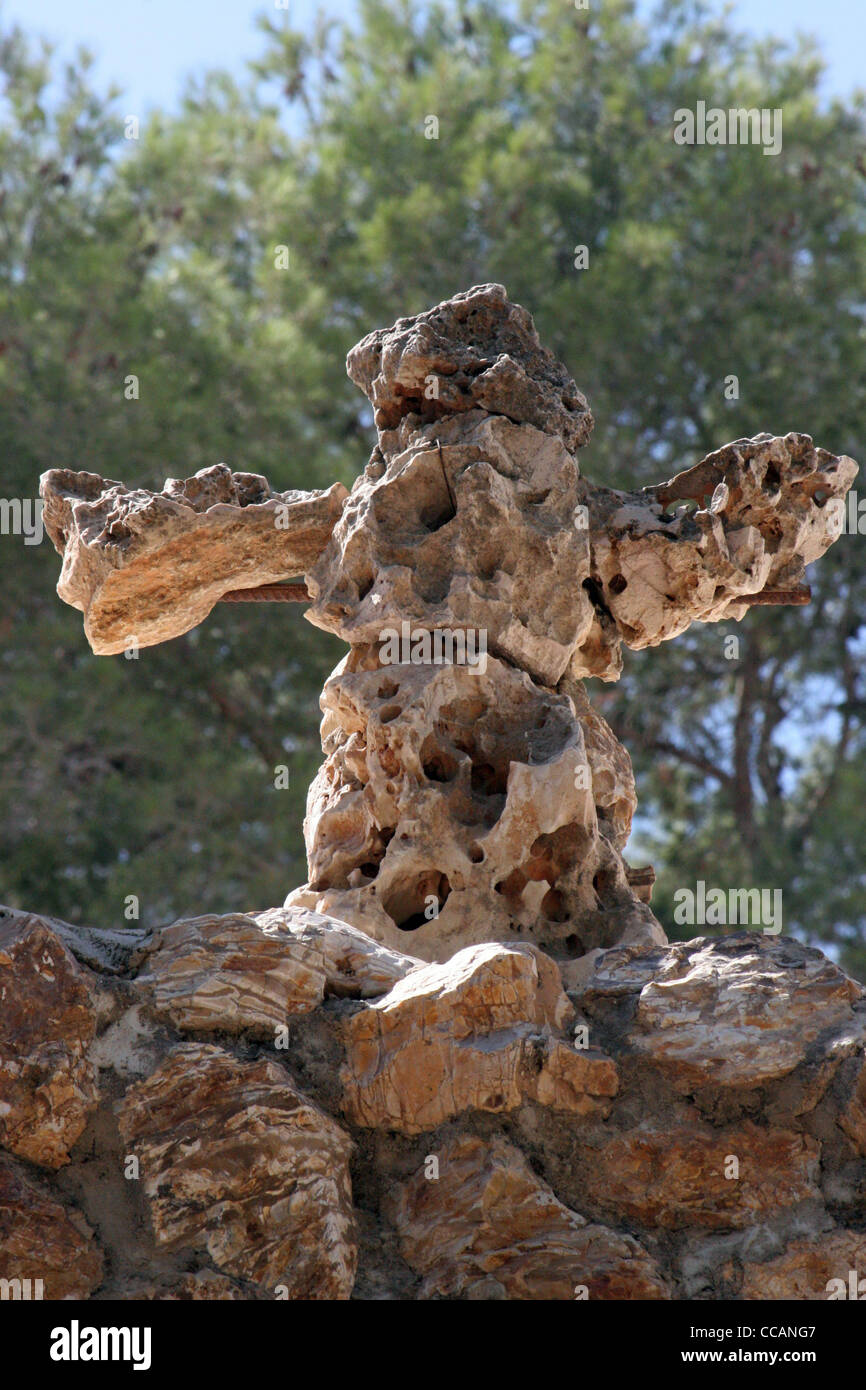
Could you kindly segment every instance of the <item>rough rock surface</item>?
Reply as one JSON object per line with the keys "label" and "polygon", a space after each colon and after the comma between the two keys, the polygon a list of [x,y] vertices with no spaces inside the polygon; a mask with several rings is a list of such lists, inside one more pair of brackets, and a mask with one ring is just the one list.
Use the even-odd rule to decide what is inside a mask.
{"label": "rough rock surface", "polygon": [[[779,1129],[767,1131],[750,1124],[720,1130],[693,1125],[656,1127],[649,1121],[635,1130],[610,1140],[595,1154],[586,1191],[592,1202],[618,1219],[652,1228],[677,1229],[701,1227],[720,1229],[747,1226],[776,1211],[819,1196],[817,1185],[821,1146],[810,1136]],[[738,1166],[725,1173],[732,1158]]]}
{"label": "rough rock surface", "polygon": [[[42,1280],[41,1298],[54,1301],[69,1298],[87,1298],[101,1282],[103,1265],[102,1254],[81,1213],[70,1209],[49,1195],[9,1158],[0,1155],[0,1280],[30,1280],[30,1298],[38,1297],[34,1281]],[[23,1288],[20,1292],[14,1288],[2,1298],[28,1296]]]}
{"label": "rough rock surface", "polygon": [[141,1284],[132,1288],[127,1296],[130,1301],[249,1301],[249,1294],[241,1285],[223,1275],[208,1270],[204,1270],[186,1275],[177,1282],[162,1284]]}
{"label": "rough rock surface", "polygon": [[[741,1299],[817,1300],[827,1300],[833,1293],[839,1299],[842,1290],[831,1286],[833,1281],[840,1281],[845,1287],[845,1297],[850,1297],[850,1271],[856,1272],[855,1289],[866,1272],[866,1234],[859,1231],[841,1230],[814,1238],[792,1241],[783,1255],[763,1263],[747,1263],[743,1269],[738,1290]],[[856,1295],[861,1300],[866,1291],[866,1285]]]}
{"label": "rough rock surface", "polygon": [[351,1292],[355,1271],[351,1184],[348,1169],[351,1141],[338,1125],[302,1094],[278,1064],[267,1060],[246,1065],[214,1045],[184,1044],[173,1049],[151,1077],[130,1087],[119,1106],[121,1137],[140,1162],[142,1181],[158,1246],[204,1248],[221,1271],[254,1281],[273,1291],[283,1284],[292,1298],[346,1298]]}
{"label": "rough rock surface", "polygon": [[355,647],[327,683],[322,699],[325,764],[310,787],[305,826],[311,882],[286,900],[347,920],[395,949],[408,949],[424,959],[444,960],[462,945],[493,939],[533,941],[566,955],[619,941],[664,943],[662,929],[632,889],[621,853],[636,802],[629,758],[597,715],[587,738],[568,694],[541,689],[527,674],[490,656],[483,674],[458,664],[379,667],[373,649]]}
{"label": "rough rock surface", "polygon": [[96,1002],[88,971],[80,965],[45,922],[36,916],[0,919],[0,1145],[20,1157],[49,1168],[57,1168],[68,1162],[70,1150],[79,1138],[97,1099],[94,1070],[86,1054],[97,1026]]}
{"label": "rough rock surface", "polygon": [[[640,954],[628,949],[606,952],[587,979],[570,992],[577,1006],[589,1017],[599,1018],[626,998],[634,1005],[626,1037],[630,1049],[682,1093],[721,1089],[749,1090],[789,1076],[814,1053],[823,1060],[820,1072],[825,1087],[841,1060],[866,1044],[866,992],[819,952],[792,940],[741,934],[720,939],[697,938],[662,951]],[[819,1037],[823,1046],[815,1053],[814,1044]]]}
{"label": "rough rock surface", "polygon": [[[84,473],[53,471],[43,478],[46,526],[64,560],[58,592],[85,613],[85,632],[97,653],[160,641],[192,628],[226,592],[305,574],[312,620],[349,644],[322,697],[324,763],[309,792],[305,830],[310,879],[277,910],[192,918],[155,932],[90,931],[0,908],[0,1145],[18,1158],[0,1158],[0,1277],[44,1277],[52,1298],[69,1290],[120,1299],[415,1298],[819,1298],[866,1266],[866,995],[818,952],[780,938],[746,933],[670,946],[648,905],[653,873],[623,859],[637,800],[629,756],[585,695],[583,677],[618,678],[624,647],[651,647],[697,622],[744,618],[751,602],[785,599],[839,531],[827,502],[844,497],[857,469],[796,433],[733,441],[665,484],[630,492],[596,487],[581,476],[576,455],[593,426],[587,402],[501,286],[484,285],[366,338],[349,355],[348,372],[373,403],[379,441],[352,491],[276,494],[263,478],[214,467],[154,494]],[[26,1177],[21,1159],[64,1173]]]}
{"label": "rough rock surface", "polygon": [[[851,458],[835,456],[815,446],[808,434],[790,433],[782,437],[763,434],[726,445],[668,483],[631,493],[597,488],[588,495],[593,573],[622,641],[633,650],[656,645],[683,632],[693,621],[709,622],[742,618],[749,609],[744,599],[765,589],[792,588],[802,580],[805,566],[821,556],[836,537],[830,500],[844,498],[858,470]],[[671,515],[671,504],[684,499],[695,503],[695,509],[677,507]]]}
{"label": "rough rock surface", "polygon": [[[106,929],[77,926],[41,913],[38,920],[56,936],[79,961],[99,973],[111,976],[124,974],[131,966],[140,963],[142,947],[150,935],[145,928],[135,928],[127,924],[117,929]],[[25,927],[34,914],[0,905],[0,927],[14,924],[19,928]]]}
{"label": "rough rock surface", "polygon": [[515,1109],[528,1098],[577,1115],[606,1114],[617,1089],[617,1067],[602,1052],[577,1051],[560,1033],[573,1014],[552,961],[533,948],[490,945],[463,949],[445,965],[432,965],[405,978],[390,993],[350,1019],[346,1028],[345,1108],[352,1121],[360,1125],[394,1129],[410,1134],[432,1129],[467,1110],[500,1112]]}
{"label": "rough rock surface", "polygon": [[438,1177],[428,1178],[423,1170],[404,1183],[389,1204],[406,1260],[423,1276],[422,1297],[466,1297],[472,1299],[573,1299],[581,1293],[593,1299],[665,1299],[670,1293],[656,1264],[634,1239],[585,1220],[579,1213],[568,1209],[532,1171],[521,1152],[499,1138],[488,1144],[476,1137],[462,1137],[438,1151]]}
{"label": "rough rock surface", "polygon": [[396,980],[421,964],[394,953],[345,924],[302,909],[283,909],[261,913],[212,915],[181,921],[156,933],[146,947],[147,965],[136,977],[146,999],[181,1031],[243,1033],[270,1039],[289,1016],[314,1010],[327,994],[365,998],[386,992]]}
{"label": "rough rock surface", "polygon": [[[427,422],[480,407],[490,414],[528,422],[555,436],[562,437],[571,450],[587,442],[593,425],[589,407],[565,368],[540,342],[529,313],[509,301],[501,285],[484,285],[458,295],[417,316],[401,319],[390,329],[371,332],[347,356],[347,370],[351,380],[362,389],[374,405],[376,425],[380,432],[392,429],[406,415],[419,416]],[[432,377],[439,389],[433,396],[428,385]]]}
{"label": "rough rock surface", "polygon": [[852,1078],[853,1082],[847,1090],[846,1103],[839,1117],[839,1123],[848,1138],[862,1157],[866,1158],[866,1058],[862,1044],[857,1050],[856,1074]]}
{"label": "rough rock surface", "polygon": [[347,491],[338,483],[325,492],[275,492],[261,475],[233,472],[224,464],[217,464],[183,480],[169,479],[160,494],[131,488],[91,473],[63,469],[46,471],[40,482],[45,527],[64,561],[57,591],[64,600],[84,612],[85,632],[95,653],[119,653],[131,645],[150,646],[182,634],[202,621],[226,591],[280,581],[306,570],[327,541]]}

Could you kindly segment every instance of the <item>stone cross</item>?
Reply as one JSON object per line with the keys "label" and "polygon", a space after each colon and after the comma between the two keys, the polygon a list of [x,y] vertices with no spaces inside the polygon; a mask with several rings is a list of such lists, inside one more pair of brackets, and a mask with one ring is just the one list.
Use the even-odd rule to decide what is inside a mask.
{"label": "stone cross", "polygon": [[307,618],[350,645],[321,695],[324,762],[309,791],[304,829],[310,879],[286,900],[343,919],[381,942],[427,960],[446,960],[461,947],[480,941],[531,941],[559,959],[566,979],[580,977],[599,948],[666,941],[648,903],[652,874],[630,869],[623,857],[637,800],[629,755],[585,695],[584,678],[619,679],[623,646],[638,650],[677,636],[693,622],[740,621],[754,603],[807,602],[803,572],[837,537],[828,501],[844,497],[858,469],[852,460],[816,448],[807,434],[762,435],[729,443],[666,483],[630,492],[596,486],[581,476],[577,456],[594,424],[588,405],[564,366],[540,344],[530,314],[489,283],[369,335],[348,354],[347,373],[372,401],[379,442],[353,489],[275,492],[264,478],[216,465],[152,494],[84,472],[52,470],[42,478],[45,524],[64,561],[57,593],[81,611],[93,652],[108,654],[165,641],[199,624],[220,599],[251,597],[308,600]]}

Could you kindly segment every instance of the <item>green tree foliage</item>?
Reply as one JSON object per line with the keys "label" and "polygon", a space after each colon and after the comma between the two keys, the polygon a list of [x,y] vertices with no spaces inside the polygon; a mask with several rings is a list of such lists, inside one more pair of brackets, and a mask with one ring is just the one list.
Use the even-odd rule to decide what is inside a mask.
{"label": "green tree foliage", "polygon": [[[360,471],[372,437],[370,411],[343,374],[344,353],[364,333],[480,281],[502,280],[589,396],[598,424],[581,464],[590,476],[623,487],[657,482],[727,440],[764,431],[808,430],[823,446],[866,460],[866,120],[863,100],[819,101],[820,60],[812,46],[748,41],[704,4],[670,0],[642,24],[629,0],[581,10],[557,0],[521,4],[363,0],[352,26],[320,21],[305,35],[264,17],[265,52],[244,86],[215,73],[191,86],[177,115],[157,115],[128,141],[118,100],[93,94],[83,56],[62,73],[13,30],[0,37],[5,90],[0,145],[0,441],[4,492],[30,497],[42,469],[66,464],[149,486],[218,461],[265,473],[276,486],[319,486]],[[304,877],[300,831],[303,790],[318,761],[316,691],[340,648],[286,609],[220,609],[195,633],[132,661],[90,657],[76,616],[55,600],[56,556],[7,537],[0,544],[4,575],[1,718],[4,785],[2,894],[10,901],[84,921],[116,921],[126,892],[140,894],[143,920],[274,902]],[[785,930],[836,945],[849,968],[866,971],[862,932],[866,820],[861,813],[865,696],[860,682],[866,537],[846,534],[814,571],[811,609],[755,611],[742,623],[698,629],[656,651],[627,655],[624,681],[589,691],[631,748],[643,809],[632,860],[650,852],[661,874],[654,904],[669,930],[678,885],[784,887]],[[775,157],[752,145],[685,147],[673,143],[674,111],[707,105],[782,109],[783,150]],[[291,791],[273,789],[273,767],[290,764]],[[139,376],[140,400],[123,398],[127,374]],[[275,268],[278,245],[289,247],[289,270]]]}

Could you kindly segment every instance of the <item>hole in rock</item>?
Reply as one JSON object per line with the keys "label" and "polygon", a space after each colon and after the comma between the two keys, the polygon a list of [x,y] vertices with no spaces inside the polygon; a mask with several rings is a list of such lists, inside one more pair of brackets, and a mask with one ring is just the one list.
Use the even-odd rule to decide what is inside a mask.
{"label": "hole in rock", "polygon": [[483,849],[476,842],[472,842],[468,847],[468,856],[471,863],[482,863],[485,857]]}
{"label": "hole in rock", "polygon": [[435,916],[430,915],[431,898],[435,898],[440,912],[450,894],[451,886],[447,876],[434,870],[420,875],[413,883],[395,886],[383,901],[383,908],[399,930],[408,932],[417,930],[435,920]]}
{"label": "hole in rock", "polygon": [[369,879],[375,878],[379,872],[379,868],[387,850],[387,847],[395,833],[393,827],[385,827],[377,831],[369,848],[369,858],[359,865],[360,872]]}
{"label": "hole in rock", "polygon": [[778,491],[781,485],[781,475],[780,470],[777,464],[772,462],[768,465],[763,482],[763,489],[768,492],[774,492]]}
{"label": "hole in rock", "polygon": [[524,867],[528,877],[536,881],[545,880],[552,886],[560,876],[563,868],[555,853],[554,841],[552,836],[541,835],[530,846],[528,858]]}
{"label": "hole in rock", "polygon": [[386,679],[379,688],[377,693],[379,699],[392,699],[397,693],[399,689],[398,683]]}
{"label": "hole in rock", "polygon": [[410,916],[403,921],[396,922],[395,924],[400,931],[409,932],[417,930],[429,922],[429,920],[423,912],[419,912]]}
{"label": "hole in rock", "polygon": [[510,872],[506,878],[497,882],[494,886],[494,890],[516,906],[521,906],[521,895],[527,882],[526,876],[518,866]]}
{"label": "hole in rock", "polygon": [[422,511],[420,518],[421,524],[430,532],[435,532],[450,521],[456,516],[456,510],[447,494],[443,501]]}
{"label": "hole in rock", "polygon": [[488,763],[480,763],[473,766],[470,779],[472,790],[482,796],[489,797],[506,794],[507,788],[508,769],[507,765],[498,769]]}
{"label": "hole in rock", "polygon": [[380,720],[383,724],[391,722],[395,719],[403,712],[399,705],[386,705],[379,713]]}
{"label": "hole in rock", "polygon": [[606,604],[601,584],[594,578],[588,577],[582,581],[582,588],[586,591],[591,602],[598,611],[612,620],[612,616]]}
{"label": "hole in rock", "polygon": [[611,579],[609,583],[609,588],[612,593],[616,595],[621,594],[627,587],[628,581],[621,573],[617,573]]}
{"label": "hole in rock", "polygon": [[567,913],[562,896],[558,890],[551,888],[545,895],[541,902],[540,909],[543,916],[552,922],[562,922],[567,920]]}
{"label": "hole in rock", "polygon": [[456,759],[448,751],[437,746],[434,739],[430,737],[422,745],[421,754],[422,768],[425,776],[431,781],[442,783],[450,782],[457,776],[459,765]]}
{"label": "hole in rock", "polygon": [[371,574],[368,578],[358,581],[358,600],[363,600],[373,587],[375,580],[375,576]]}
{"label": "hole in rock", "polygon": [[593,877],[592,886],[596,893],[602,901],[611,896],[616,885],[616,876],[613,871],[605,869],[598,869]]}
{"label": "hole in rock", "polygon": [[541,837],[532,844],[528,857],[521,866],[527,880],[536,881],[547,881],[552,888],[559,876],[559,868],[552,854],[550,846],[540,844]]}

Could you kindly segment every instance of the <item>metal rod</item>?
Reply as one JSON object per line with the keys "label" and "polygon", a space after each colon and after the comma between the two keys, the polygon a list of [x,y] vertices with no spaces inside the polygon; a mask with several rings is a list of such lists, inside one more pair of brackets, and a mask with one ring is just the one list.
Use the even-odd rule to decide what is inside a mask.
{"label": "metal rod", "polygon": [[[231,590],[221,596],[220,602],[242,603],[261,602],[309,602],[311,597],[304,581],[274,584],[245,589]],[[753,606],[806,606],[811,600],[811,589],[807,584],[787,589],[766,589],[755,594],[734,597],[731,601]]]}
{"label": "metal rod", "polygon": [[253,588],[231,590],[221,596],[220,602],[238,603],[261,602],[309,602],[311,597],[304,581],[265,585]]}
{"label": "metal rod", "polygon": [[751,606],[764,605],[793,605],[800,606],[807,605],[811,600],[811,587],[804,584],[788,589],[766,589],[755,594],[735,598],[733,602],[742,602]]}

